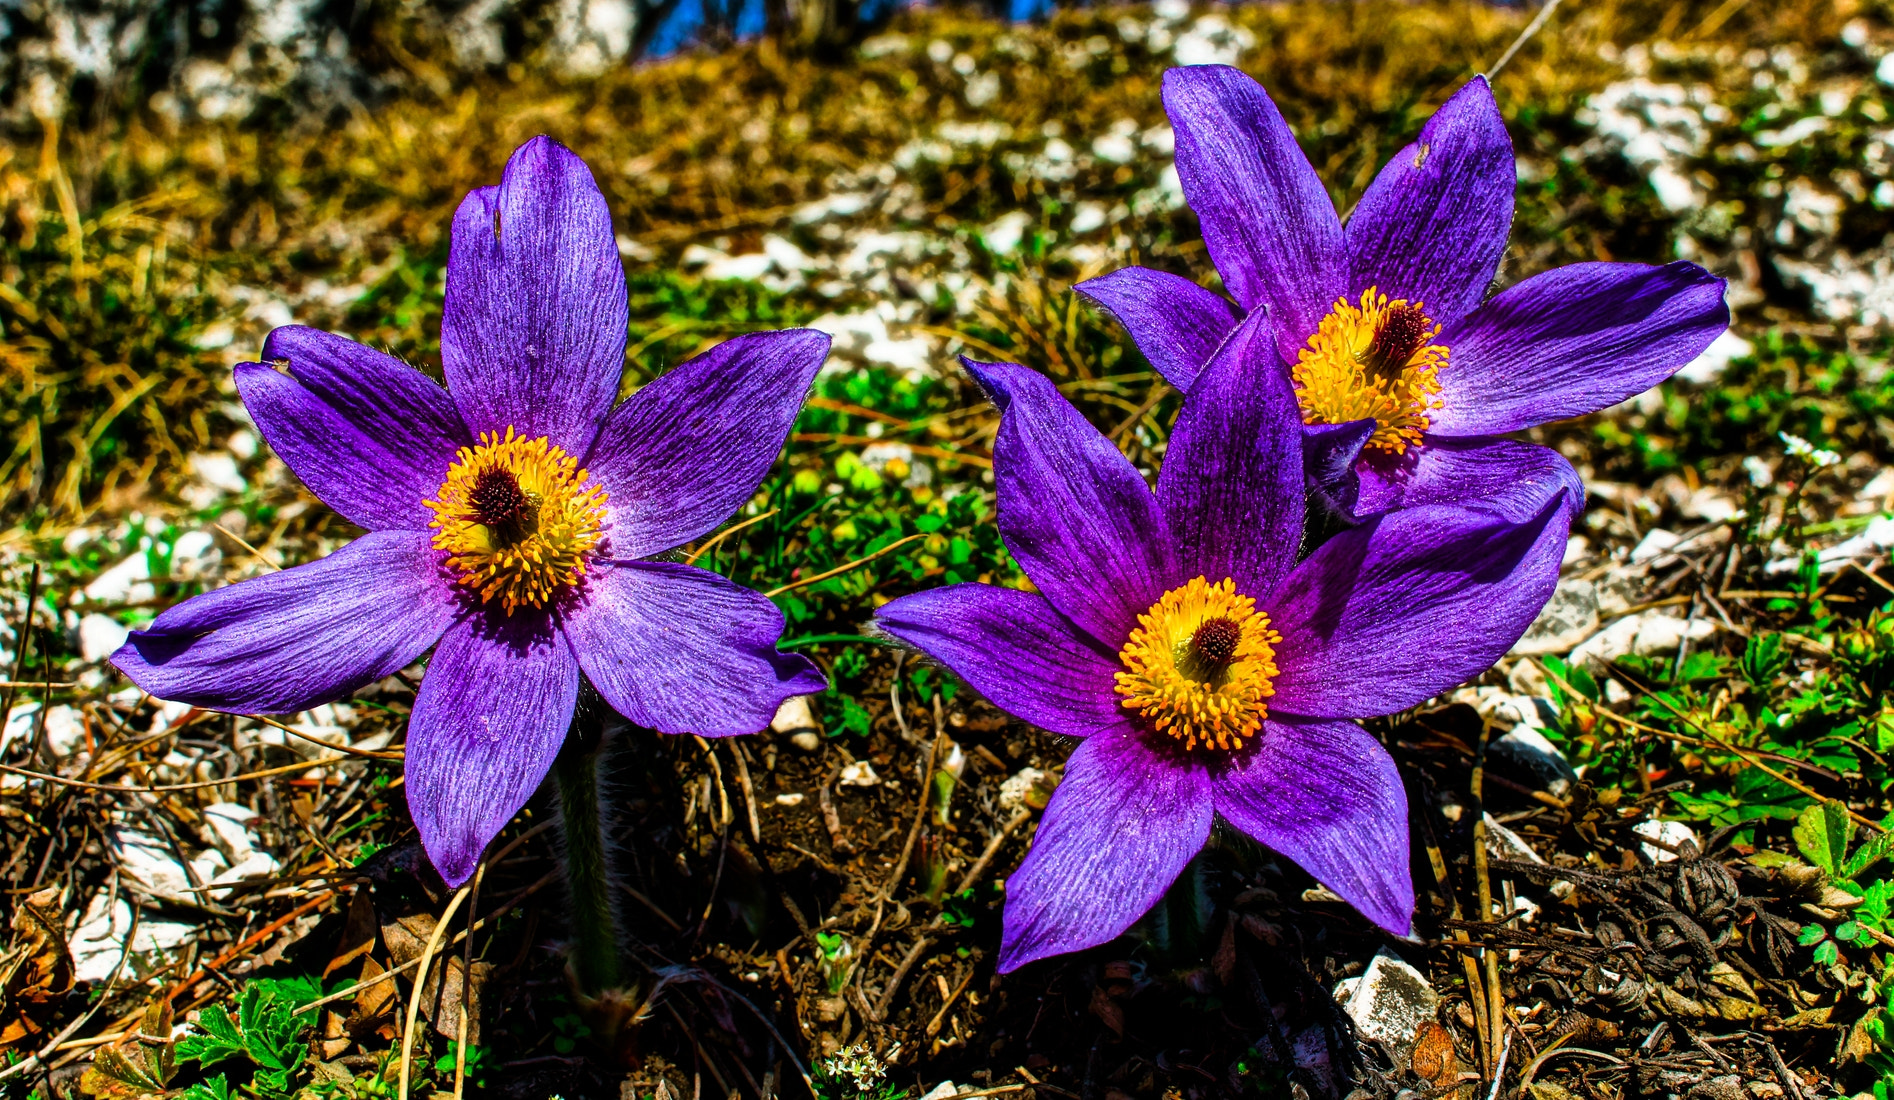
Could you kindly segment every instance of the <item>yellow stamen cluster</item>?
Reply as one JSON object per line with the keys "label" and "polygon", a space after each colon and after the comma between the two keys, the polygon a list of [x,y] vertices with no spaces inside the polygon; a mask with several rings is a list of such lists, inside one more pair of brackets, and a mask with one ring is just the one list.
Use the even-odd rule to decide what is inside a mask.
{"label": "yellow stamen cluster", "polygon": [[1394,300],[1370,287],[1355,305],[1339,298],[1302,350],[1292,373],[1305,424],[1340,424],[1372,418],[1378,424],[1365,448],[1398,455],[1419,442],[1430,423],[1430,411],[1440,408],[1438,372],[1448,365],[1449,348],[1433,343],[1441,328],[1427,317],[1422,303]]}
{"label": "yellow stamen cluster", "polygon": [[1139,624],[1118,654],[1125,671],[1115,674],[1116,688],[1124,707],[1138,711],[1156,730],[1182,742],[1185,749],[1236,750],[1257,733],[1267,713],[1266,700],[1274,694],[1275,648],[1282,639],[1250,597],[1238,594],[1230,578],[1211,584],[1202,575],[1164,594],[1145,614],[1139,616]]}
{"label": "yellow stamen cluster", "polygon": [[460,573],[459,582],[477,590],[485,603],[499,598],[508,614],[523,605],[541,609],[560,588],[576,585],[585,571],[585,558],[599,542],[607,495],[601,487],[585,485],[588,475],[574,459],[544,437],[520,438],[510,426],[503,439],[495,432],[482,433],[478,446],[460,449],[435,499],[425,502],[435,513],[433,547],[450,552],[449,566]]}

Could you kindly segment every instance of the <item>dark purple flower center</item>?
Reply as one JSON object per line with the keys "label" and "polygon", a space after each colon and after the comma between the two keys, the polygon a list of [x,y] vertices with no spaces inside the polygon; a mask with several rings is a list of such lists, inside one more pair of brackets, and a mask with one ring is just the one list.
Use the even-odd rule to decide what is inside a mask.
{"label": "dark purple flower center", "polygon": [[1242,638],[1241,626],[1231,619],[1221,617],[1208,620],[1199,625],[1192,637],[1191,648],[1198,657],[1208,664],[1219,667],[1227,665],[1233,660]]}
{"label": "dark purple flower center", "polygon": [[1425,343],[1430,333],[1429,321],[1420,308],[1405,302],[1395,302],[1387,308],[1367,349],[1358,358],[1371,375],[1386,380],[1397,378],[1415,354]]}
{"label": "dark purple flower center", "polygon": [[531,503],[515,475],[509,470],[498,467],[488,467],[478,474],[468,498],[475,519],[493,531],[505,534],[517,533],[530,510]]}

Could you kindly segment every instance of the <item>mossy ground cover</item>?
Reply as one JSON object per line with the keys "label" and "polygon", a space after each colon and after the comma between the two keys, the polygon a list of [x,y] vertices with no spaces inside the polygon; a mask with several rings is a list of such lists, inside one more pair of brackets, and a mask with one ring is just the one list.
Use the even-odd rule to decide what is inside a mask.
{"label": "mossy ground cover", "polygon": [[[928,584],[1022,581],[993,528],[990,411],[952,365],[959,352],[1043,369],[1142,467],[1158,463],[1178,400],[1111,323],[1067,292],[1076,279],[1135,262],[1215,281],[1173,180],[1157,80],[1177,60],[1234,59],[1269,85],[1343,210],[1452,89],[1505,51],[1527,16],[1467,3],[1088,9],[1027,29],[926,11],[840,54],[802,58],[762,43],[568,82],[524,69],[473,81],[428,66],[428,43],[392,38],[414,75],[407,95],[340,117],[178,125],[140,105],[0,144],[0,407],[10,702],[0,792],[11,925],[0,1026],[18,1095],[392,1096],[406,1050],[413,1092],[453,1091],[464,1001],[463,1090],[496,1097],[787,1094],[918,1096],[940,1083],[1059,1096],[1483,1094],[1496,1075],[1508,1096],[1820,1096],[1887,1087],[1894,1050],[1886,1032],[1894,620],[1887,619],[1891,424],[1886,210],[1894,204],[1885,7],[1726,2],[1580,4],[1559,10],[1495,81],[1522,163],[1507,283],[1569,261],[1696,259],[1731,279],[1738,343],[1685,379],[1599,416],[1531,433],[1577,463],[1592,492],[1552,621],[1477,685],[1375,727],[1405,769],[1414,810],[1418,942],[1391,944],[1295,868],[1222,832],[1162,906],[1118,944],[995,977],[1000,900],[1068,747],[995,711],[946,674],[859,633],[878,602]],[[344,332],[436,373],[446,232],[455,202],[540,131],[586,156],[617,217],[632,299],[626,390],[740,331],[817,324],[838,346],[778,468],[731,530],[678,553],[777,596],[795,645],[832,674],[808,719],[739,743],[624,732],[607,763],[635,986],[623,1006],[580,1004],[561,973],[562,908],[544,805],[523,814],[411,987],[450,894],[425,866],[407,818],[397,757],[417,669],[320,713],[244,720],[147,701],[99,660],[115,636],[203,588],[318,557],[357,533],[304,492],[254,435],[229,380],[271,326],[295,321]],[[1426,973],[1442,1001],[1418,1045],[1360,1034],[1332,993],[1386,945]],[[1529,729],[1583,772],[1561,783],[1494,745]]]}

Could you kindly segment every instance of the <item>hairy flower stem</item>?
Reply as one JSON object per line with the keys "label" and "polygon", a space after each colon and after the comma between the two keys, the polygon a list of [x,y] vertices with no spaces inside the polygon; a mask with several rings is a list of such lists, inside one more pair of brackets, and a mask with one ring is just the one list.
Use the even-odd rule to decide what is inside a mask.
{"label": "hairy flower stem", "polygon": [[598,789],[598,767],[605,705],[589,683],[584,683],[566,743],[553,768],[558,795],[568,895],[571,906],[569,964],[580,992],[594,998],[621,985],[618,913],[604,844]]}

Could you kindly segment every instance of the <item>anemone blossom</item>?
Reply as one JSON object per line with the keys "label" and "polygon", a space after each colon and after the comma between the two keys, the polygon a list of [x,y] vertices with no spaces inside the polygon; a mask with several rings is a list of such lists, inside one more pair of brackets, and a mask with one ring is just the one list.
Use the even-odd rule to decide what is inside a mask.
{"label": "anemone blossom", "polygon": [[1318,459],[1356,474],[1343,505],[1362,514],[1418,504],[1467,501],[1522,521],[1562,489],[1574,511],[1583,506],[1583,487],[1566,462],[1548,449],[1490,437],[1604,409],[1668,378],[1702,352],[1728,324],[1723,281],[1694,264],[1579,263],[1538,274],[1487,298],[1508,242],[1516,182],[1515,154],[1490,88],[1482,76],[1463,86],[1381,170],[1344,224],[1282,115],[1261,85],[1234,67],[1174,67],[1164,77],[1163,98],[1176,134],[1176,167],[1187,200],[1200,219],[1205,245],[1234,303],[1182,277],[1139,267],[1122,269],[1074,288],[1114,313],[1162,376],[1184,391],[1247,311],[1267,306],[1279,325],[1272,363],[1289,375]]}
{"label": "anemone blossom", "polygon": [[152,696],[227,712],[285,714],[344,697],[434,651],[411,716],[406,743],[406,797],[429,857],[450,885],[467,880],[485,847],[541,783],[565,739],[583,679],[630,721],[669,733],[744,734],[762,729],[784,697],[823,689],[826,680],[806,658],[775,650],[784,620],[771,601],[716,574],[681,564],[642,560],[712,531],[750,498],[775,460],[829,344],[821,332],[791,331],[742,335],[680,365],[617,405],[627,335],[627,289],[606,203],[584,162],[543,136],[517,149],[499,185],[470,192],[454,219],[441,336],[447,388],[395,358],[338,336],[292,325],[270,333],[260,362],[238,365],[234,380],[264,439],[317,497],[368,533],[320,560],[201,594],[161,614],[111,659]]}
{"label": "anemone blossom", "polygon": [[1277,341],[1266,310],[1253,311],[1220,346],[1185,399],[1153,492],[1136,468],[1041,376],[1015,365],[966,365],[1003,412],[994,450],[1001,535],[1037,592],[967,583],[904,596],[877,612],[878,628],[940,661],[1012,716],[1059,734],[1080,738],[1023,865],[1006,883],[1002,969],[1112,940],[1156,902],[1206,840],[1216,817],[1297,863],[1387,931],[1406,934],[1413,914],[1405,793],[1389,753],[1352,719],[1398,712],[1466,681],[1507,651],[1533,620],[1557,584],[1557,554],[1569,525],[1559,493],[1525,525],[1457,506],[1429,505],[1384,514],[1332,537],[1298,565],[1305,515],[1302,431],[1287,371],[1273,370]]}

